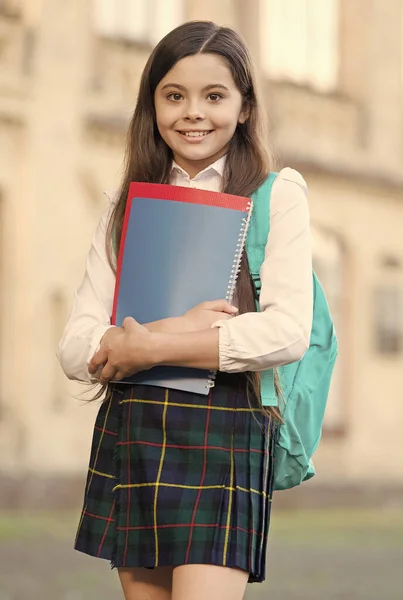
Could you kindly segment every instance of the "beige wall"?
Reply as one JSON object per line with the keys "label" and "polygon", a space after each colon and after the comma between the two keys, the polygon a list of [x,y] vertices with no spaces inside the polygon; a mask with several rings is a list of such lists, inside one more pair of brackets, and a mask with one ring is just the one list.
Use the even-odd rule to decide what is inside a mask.
{"label": "beige wall", "polygon": [[[150,49],[97,38],[91,27],[90,3],[82,0],[44,0],[42,16],[35,24],[35,49],[32,72],[23,72],[24,20],[0,14],[0,35],[4,36],[7,51],[0,60],[0,215],[1,221],[0,308],[0,472],[81,473],[85,471],[96,406],[82,406],[75,397],[84,388],[63,378],[54,355],[56,342],[71,305],[72,295],[81,278],[91,235],[106,202],[101,191],[115,188],[120,178],[125,127],[133,105],[140,73]],[[400,168],[402,158],[401,38],[400,1],[372,2],[370,10],[363,0],[342,0],[340,90],[328,94],[282,81],[262,81],[273,124],[272,138],[283,162],[300,169],[309,183],[312,223],[339,234],[346,252],[343,265],[340,373],[343,431],[324,436],[316,461],[322,480],[340,477],[355,480],[371,480],[375,476],[403,483],[403,454],[399,436],[403,415],[401,391],[403,384],[402,355],[386,359],[373,351],[372,288],[387,276],[381,266],[382,255],[393,255],[403,262],[403,180]],[[240,28],[258,59],[259,41],[256,36],[259,2],[228,0],[220,2],[187,2],[187,18],[207,18]],[[381,45],[388,38],[388,51]]]}
{"label": "beige wall", "polygon": [[[368,478],[375,472],[377,478],[403,480],[403,452],[399,443],[403,411],[400,391],[403,387],[402,355],[390,358],[380,357],[374,348],[373,313],[373,288],[386,280],[381,264],[382,258],[388,254],[403,259],[403,242],[400,225],[403,221],[403,205],[401,191],[391,191],[369,181],[353,183],[347,179],[313,175],[307,171],[306,176],[310,186],[310,201],[311,213],[315,222],[340,234],[346,249],[345,278],[343,285],[344,316],[343,325],[339,332],[340,344],[340,355],[339,360],[343,377],[342,400],[345,413],[345,436],[338,440],[328,440],[324,437],[317,456],[317,465],[324,475],[332,476],[333,469],[344,476],[355,478]],[[337,449],[331,457],[327,447],[329,441],[329,447]],[[332,469],[328,471],[328,461],[332,462]]]}

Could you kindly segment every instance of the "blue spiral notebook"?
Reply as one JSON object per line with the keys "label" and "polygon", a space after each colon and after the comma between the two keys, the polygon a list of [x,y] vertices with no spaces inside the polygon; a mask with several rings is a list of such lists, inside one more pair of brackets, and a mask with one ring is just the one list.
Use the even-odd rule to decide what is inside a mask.
{"label": "blue spiral notebook", "polygon": [[[125,317],[130,316],[142,324],[170,317],[180,316],[201,302],[224,298],[231,302],[233,296],[251,213],[251,199],[222,193],[162,184],[132,183],[129,191],[118,258],[112,324],[121,325]],[[126,378],[123,382],[158,386],[207,395],[214,384],[214,371],[181,367],[159,366]]]}

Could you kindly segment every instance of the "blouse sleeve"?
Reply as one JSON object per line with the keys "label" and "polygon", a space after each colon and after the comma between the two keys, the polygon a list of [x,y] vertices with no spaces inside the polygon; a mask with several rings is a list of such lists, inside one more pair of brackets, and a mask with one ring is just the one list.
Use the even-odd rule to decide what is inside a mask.
{"label": "blouse sleeve", "polygon": [[93,236],[92,243],[86,261],[86,269],[81,285],[75,293],[72,310],[58,346],[57,355],[62,368],[68,378],[85,382],[95,381],[88,372],[87,365],[98,348],[100,341],[106,330],[110,328],[110,319],[112,311],[115,280],[115,275],[108,262],[105,245],[106,230],[113,207],[113,200],[109,205],[101,218]]}
{"label": "blouse sleeve", "polygon": [[260,313],[246,313],[227,320],[217,321],[213,326],[219,327],[219,370],[228,372],[259,371],[287,364],[301,359],[309,346],[312,323],[313,300],[311,235],[306,183],[300,174],[293,169],[284,168],[273,183],[271,201],[270,232],[265,250],[265,258],[260,271],[261,278]]}

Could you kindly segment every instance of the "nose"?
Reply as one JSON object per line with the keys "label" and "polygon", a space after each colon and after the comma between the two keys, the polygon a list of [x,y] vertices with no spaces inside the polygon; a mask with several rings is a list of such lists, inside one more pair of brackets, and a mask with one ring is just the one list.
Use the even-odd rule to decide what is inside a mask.
{"label": "nose", "polygon": [[204,114],[199,102],[197,101],[189,101],[186,108],[186,119],[192,121],[199,121],[204,119]]}

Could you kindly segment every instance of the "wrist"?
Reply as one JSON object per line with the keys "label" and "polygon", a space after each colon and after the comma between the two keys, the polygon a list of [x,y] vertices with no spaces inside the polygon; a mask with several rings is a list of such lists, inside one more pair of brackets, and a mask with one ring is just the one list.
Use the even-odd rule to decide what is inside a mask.
{"label": "wrist", "polygon": [[144,325],[151,333],[164,333],[168,334],[173,333],[181,333],[195,330],[191,323],[189,319],[184,316],[180,316],[178,317],[172,317],[163,319],[153,322],[148,323]]}
{"label": "wrist", "polygon": [[180,329],[179,333],[189,333],[197,331],[197,327],[195,322],[193,318],[187,314],[185,314],[177,318],[180,324]]}
{"label": "wrist", "polygon": [[149,362],[154,366],[160,366],[166,364],[165,362],[167,354],[166,349],[167,338],[171,335],[167,333],[156,332],[152,332],[149,338],[149,346],[148,350]]}
{"label": "wrist", "polygon": [[149,345],[149,359],[153,366],[174,366],[189,367],[203,369],[218,369],[219,361],[219,332],[218,328],[212,328],[210,329],[201,331],[178,333],[156,333],[150,334]]}

